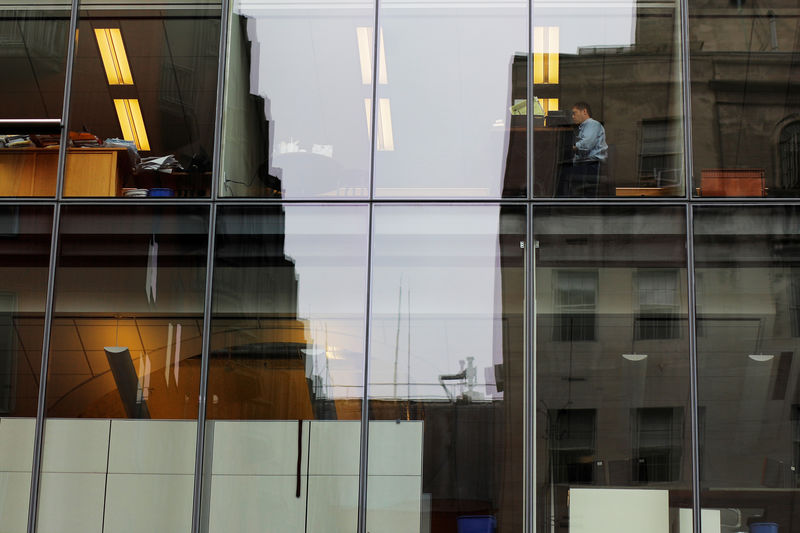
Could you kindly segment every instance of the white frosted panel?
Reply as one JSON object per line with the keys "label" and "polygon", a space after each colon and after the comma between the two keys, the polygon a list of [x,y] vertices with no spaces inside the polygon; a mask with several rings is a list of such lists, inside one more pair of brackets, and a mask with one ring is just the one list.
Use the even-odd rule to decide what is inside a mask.
{"label": "white frosted panel", "polygon": [[209,510],[209,533],[280,533],[303,532],[305,525],[305,477],[302,478],[301,497],[296,498],[296,476],[239,476],[221,475],[212,477]]}
{"label": "white frosted panel", "polygon": [[[701,525],[703,533],[721,533],[721,510],[703,509],[701,512]],[[679,533],[693,533],[693,528],[692,520],[693,514],[691,509],[683,508],[679,510]]]}
{"label": "white frosted panel", "polygon": [[367,488],[368,496],[367,529],[373,533],[416,533],[420,531],[421,494],[421,476],[381,476],[369,475]]}
{"label": "white frosted panel", "polygon": [[309,470],[310,475],[358,475],[360,444],[360,421],[313,421],[311,424]]}
{"label": "white frosted panel", "polygon": [[30,489],[31,473],[13,472],[0,472],[0,533],[22,533],[26,531]]}
{"label": "white frosted panel", "polygon": [[417,421],[371,421],[369,429],[369,458],[368,467],[370,475],[420,475],[422,468],[422,449],[423,421]]}
{"label": "white frosted panel", "polygon": [[191,529],[192,513],[193,475],[154,475],[132,474],[109,474],[107,485],[105,517],[105,531],[117,533],[141,533],[147,531],[155,532],[160,531],[172,533],[189,533]]}
{"label": "white frosted panel", "polygon": [[34,434],[35,434],[35,418],[1,418],[0,423],[0,471],[30,472],[32,467]]}
{"label": "white frosted panel", "polygon": [[[298,445],[298,421],[215,421],[211,427],[213,431],[213,453],[212,474],[270,475],[295,475],[297,467]],[[302,473],[306,473],[306,466],[309,426],[308,422],[304,422],[302,439]]]}
{"label": "white frosted panel", "polygon": [[110,420],[70,419],[47,419],[45,426],[45,431],[43,457],[43,472],[87,472],[105,473],[107,468],[107,458]]}
{"label": "white frosted panel", "polygon": [[649,533],[669,533],[669,513],[668,490],[628,489],[586,489],[572,488],[569,493],[570,533],[641,533],[645,530]]}
{"label": "white frosted panel", "polygon": [[196,421],[113,420],[111,427],[111,442],[109,462],[109,472],[121,473],[194,474],[196,434],[197,426]]}
{"label": "white frosted panel", "polygon": [[105,478],[105,474],[43,473],[41,485],[38,513],[38,533],[101,533],[102,523]]}
{"label": "white frosted panel", "polygon": [[357,529],[358,513],[358,476],[309,476],[308,481],[308,518],[307,533],[351,533]]}

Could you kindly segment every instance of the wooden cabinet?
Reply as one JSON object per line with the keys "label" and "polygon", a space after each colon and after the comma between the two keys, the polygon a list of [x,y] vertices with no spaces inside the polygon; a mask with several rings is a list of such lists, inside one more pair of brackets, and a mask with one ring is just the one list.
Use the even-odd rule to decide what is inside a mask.
{"label": "wooden cabinet", "polygon": [[698,195],[705,197],[766,197],[767,191],[765,184],[765,168],[742,168],[740,169],[702,169],[701,174],[701,181]]}
{"label": "wooden cabinet", "polygon": [[[58,158],[58,150],[54,148],[0,148],[0,196],[35,196],[55,196]],[[65,197],[106,197],[119,195],[121,183],[119,168],[121,159],[125,157],[126,148],[74,148],[68,150],[64,191]]]}

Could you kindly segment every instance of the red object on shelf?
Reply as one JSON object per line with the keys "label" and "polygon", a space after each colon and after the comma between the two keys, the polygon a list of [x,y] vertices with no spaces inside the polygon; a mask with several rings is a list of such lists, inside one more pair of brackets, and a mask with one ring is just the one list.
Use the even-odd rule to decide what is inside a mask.
{"label": "red object on shelf", "polygon": [[765,186],[765,170],[761,168],[742,168],[738,169],[703,169],[701,172],[700,195],[704,197],[765,197],[767,190]]}

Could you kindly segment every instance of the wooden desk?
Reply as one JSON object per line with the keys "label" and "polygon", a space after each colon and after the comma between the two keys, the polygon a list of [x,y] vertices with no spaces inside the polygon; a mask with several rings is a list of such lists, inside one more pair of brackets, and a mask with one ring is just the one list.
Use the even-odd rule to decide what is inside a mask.
{"label": "wooden desk", "polygon": [[[0,148],[0,196],[9,197],[43,196],[50,197],[55,196],[58,158],[58,150],[54,148]],[[120,191],[121,181],[119,166],[124,157],[125,148],[99,147],[95,148],[69,148],[68,152],[64,190],[64,196],[97,197],[118,196]]]}
{"label": "wooden desk", "polygon": [[658,187],[618,187],[615,189],[617,197],[671,197],[682,196],[681,186],[677,185],[676,186]]}

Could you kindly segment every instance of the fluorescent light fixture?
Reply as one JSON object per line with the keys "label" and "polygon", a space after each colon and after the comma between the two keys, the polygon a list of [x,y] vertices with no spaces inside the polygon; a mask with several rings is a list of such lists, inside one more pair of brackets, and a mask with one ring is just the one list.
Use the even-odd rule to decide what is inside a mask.
{"label": "fluorescent light fixture", "polygon": [[[389,98],[380,98],[378,107],[377,134],[378,132],[377,147],[378,151],[394,151],[393,135],[390,102]],[[371,99],[365,97],[365,108],[367,121],[368,135],[371,135],[371,127],[372,123],[371,116]]]}
{"label": "fluorescent light fixture", "polygon": [[559,27],[555,26],[546,27],[542,26],[536,26],[534,30],[533,54],[534,66],[533,70],[534,84],[555,84],[559,83]]}
{"label": "fluorescent light fixture", "polygon": [[[372,28],[368,27],[356,27],[362,79],[364,85],[372,84]],[[384,40],[382,28],[380,32],[379,53],[379,84],[386,85],[388,81]]]}
{"label": "fluorescent light fixture", "polygon": [[359,55],[361,68],[362,80],[363,85],[369,85],[371,82],[371,57],[369,41],[370,41],[370,28],[366,27],[357,27],[357,32]]}
{"label": "fluorescent light fixture", "polygon": [[631,353],[625,353],[621,355],[625,359],[629,361],[636,362],[641,361],[647,358],[648,356],[647,354]]}
{"label": "fluorescent light fixture", "polygon": [[138,99],[114,99],[114,103],[123,135],[124,140],[134,141],[139,151],[149,151],[150,147],[146,132]]}
{"label": "fluorescent light fixture", "polygon": [[121,33],[119,28],[96,28],[95,34],[106,73],[109,85],[133,85],[132,73],[130,69]]}
{"label": "fluorescent light fixture", "polygon": [[559,83],[559,26],[547,27],[547,37],[548,37],[546,58],[547,62],[548,83],[556,84]]}
{"label": "fluorescent light fixture", "polygon": [[754,361],[759,362],[766,362],[772,360],[775,356],[772,354],[749,354],[748,357],[749,358]]}

